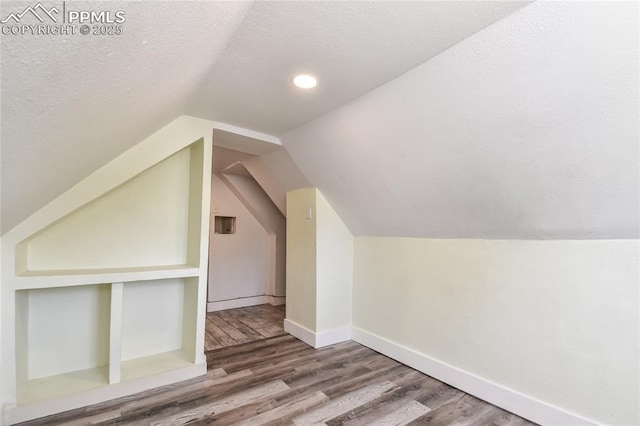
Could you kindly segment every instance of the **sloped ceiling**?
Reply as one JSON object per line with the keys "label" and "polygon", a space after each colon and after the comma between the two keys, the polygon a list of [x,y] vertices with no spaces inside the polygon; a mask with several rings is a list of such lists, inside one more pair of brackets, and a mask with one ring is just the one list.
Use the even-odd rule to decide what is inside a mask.
{"label": "sloped ceiling", "polygon": [[[184,2],[67,2],[80,10],[125,10],[127,20],[123,26],[123,34],[116,36],[5,36],[1,38],[2,60],[1,100],[2,104],[1,154],[2,190],[2,229],[3,233],[92,172],[183,113],[187,99],[199,86],[250,6],[248,2],[192,2],[186,7]],[[2,2],[1,16],[24,9],[28,2]]]}
{"label": "sloped ceiling", "polygon": [[[127,16],[121,36],[68,35],[42,36],[2,36],[2,229],[3,233],[102,165],[169,122],[185,113],[261,131],[284,133],[385,82],[526,4],[522,2],[461,2],[389,3],[367,2],[195,2],[187,1],[133,2],[95,1],[91,2],[67,2],[67,7],[79,10],[124,10]],[[294,92],[289,83],[292,73],[310,66],[318,73],[323,85],[313,93]],[[1,16],[22,11],[28,2],[1,2]],[[43,1],[47,8],[56,5],[62,11],[61,1]]]}
{"label": "sloped ceiling", "polygon": [[394,236],[458,238],[639,238],[639,135],[638,2],[535,2],[372,92],[282,137],[284,146],[309,180],[321,189],[355,234]]}
{"label": "sloped ceiling", "polygon": [[[99,167],[182,113],[280,136],[288,152],[311,184],[320,188],[355,234],[463,238],[626,238],[638,236],[638,50],[637,3],[509,2],[149,2],[86,2],[85,9],[126,10],[125,32],[119,37],[41,36],[2,37],[2,233]],[[289,85],[293,73],[300,71],[315,72],[321,85],[303,94]],[[25,5],[2,1],[2,17]]]}
{"label": "sloped ceiling", "polygon": [[[250,127],[263,132],[280,135],[387,82],[526,4],[526,2],[462,1],[371,2],[307,1],[255,2],[190,105],[188,114],[204,118],[215,117],[218,121]],[[312,92],[303,93],[291,85],[294,74],[313,73],[321,82]]]}

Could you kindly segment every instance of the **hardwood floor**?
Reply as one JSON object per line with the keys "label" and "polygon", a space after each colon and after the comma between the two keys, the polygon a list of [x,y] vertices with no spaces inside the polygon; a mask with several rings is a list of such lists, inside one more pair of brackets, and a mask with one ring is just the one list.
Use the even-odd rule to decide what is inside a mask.
{"label": "hardwood floor", "polygon": [[203,425],[208,424],[231,425],[423,425],[528,425],[532,423],[471,396],[351,341],[316,350],[289,335],[285,335],[208,352],[207,359],[209,368],[207,377],[195,379],[112,401],[33,421],[28,425],[83,425],[90,424],[113,425]]}
{"label": "hardwood floor", "polygon": [[273,306],[266,304],[260,305],[207,313],[205,351],[214,350],[277,336],[284,335],[283,323],[285,316],[285,305]]}

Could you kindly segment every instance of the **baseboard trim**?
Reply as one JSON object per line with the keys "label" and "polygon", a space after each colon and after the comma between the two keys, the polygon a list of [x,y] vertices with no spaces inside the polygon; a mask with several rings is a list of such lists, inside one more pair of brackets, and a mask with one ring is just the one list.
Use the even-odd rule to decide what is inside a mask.
{"label": "baseboard trim", "polygon": [[284,319],[284,330],[288,333],[307,344],[315,348],[315,343],[316,337],[314,332],[303,326],[299,324],[288,319]]}
{"label": "baseboard trim", "polygon": [[343,327],[316,333],[297,323],[288,319],[284,319],[284,330],[295,337],[316,349],[334,344],[349,340],[351,339],[351,327]]}
{"label": "baseboard trim", "polygon": [[286,302],[286,297],[284,296],[267,296],[268,298],[268,303],[273,306],[280,306],[285,304]]}
{"label": "baseboard trim", "polygon": [[595,425],[596,423],[577,415],[477,376],[420,353],[416,351],[354,326],[352,330],[352,339],[359,343],[452,386],[520,416],[540,424],[559,425]]}
{"label": "baseboard trim", "polygon": [[207,302],[207,312],[212,312],[230,309],[240,308],[245,307],[258,305],[265,304],[269,303],[269,297],[264,295],[260,296],[246,297],[241,298],[219,301]]}
{"label": "baseboard trim", "polygon": [[319,348],[346,341],[351,340],[351,326],[346,326],[348,327],[344,327],[323,331],[316,333],[316,343],[315,348]]}

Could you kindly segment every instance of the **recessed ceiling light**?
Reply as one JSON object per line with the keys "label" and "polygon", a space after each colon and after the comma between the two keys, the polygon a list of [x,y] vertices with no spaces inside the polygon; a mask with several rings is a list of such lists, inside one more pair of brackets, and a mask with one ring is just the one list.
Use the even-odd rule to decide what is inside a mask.
{"label": "recessed ceiling light", "polygon": [[294,85],[300,88],[307,89],[314,88],[317,84],[317,79],[311,75],[306,74],[302,74],[294,77],[293,81]]}

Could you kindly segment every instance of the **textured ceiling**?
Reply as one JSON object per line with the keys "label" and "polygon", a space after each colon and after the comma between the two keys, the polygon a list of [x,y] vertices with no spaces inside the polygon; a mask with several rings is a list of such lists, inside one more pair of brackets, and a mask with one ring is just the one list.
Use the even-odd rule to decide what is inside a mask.
{"label": "textured ceiling", "polygon": [[[29,36],[1,36],[2,65],[1,86],[2,120],[1,139],[2,229],[3,233],[98,168],[184,113],[189,96],[199,87],[251,4],[243,2],[66,2],[79,9],[125,10],[127,19],[123,27],[123,34],[116,36]],[[2,2],[1,16],[22,10],[28,2]],[[60,3],[43,1],[46,6]]]}
{"label": "textured ceiling", "polygon": [[535,2],[480,32],[380,88],[282,137],[282,143],[309,180],[321,189],[353,233],[369,235],[457,238],[638,238],[639,234],[639,39],[637,2]]}
{"label": "textured ceiling", "polygon": [[[188,114],[204,118],[210,118],[268,133],[279,135],[305,123],[355,98],[396,77],[526,4],[526,2],[492,1],[344,2],[273,2],[255,2],[190,105]],[[319,86],[307,93],[292,86],[291,77],[300,72],[313,73],[319,80]]]}
{"label": "textured ceiling", "polygon": [[[126,11],[123,34],[116,36],[2,36],[2,217],[3,233],[102,165],[180,115],[186,114],[275,134],[286,132],[406,71],[525,4],[521,2],[254,2],[186,1],[140,2],[95,1],[91,2],[67,2],[69,7],[89,10]],[[322,83],[313,93],[294,91],[289,82],[292,73],[303,70],[316,72]],[[20,11],[29,3],[1,1],[1,17]],[[46,7],[61,6],[57,1],[43,1]]]}
{"label": "textured ceiling", "polygon": [[[623,238],[638,237],[638,4],[634,2],[343,2],[66,2],[87,9],[126,10],[125,32],[118,37],[70,36],[1,36],[2,141],[2,233],[101,166],[181,114],[187,114],[277,136],[285,145],[250,161],[274,172],[287,190],[308,183],[320,187],[355,234],[465,238]],[[321,82],[317,88],[305,93],[291,87],[291,75],[301,71],[315,73]],[[25,3],[0,2],[3,17],[24,7]],[[223,130],[216,139],[227,148],[239,141]]]}

